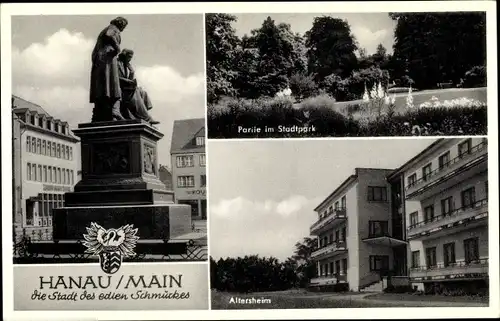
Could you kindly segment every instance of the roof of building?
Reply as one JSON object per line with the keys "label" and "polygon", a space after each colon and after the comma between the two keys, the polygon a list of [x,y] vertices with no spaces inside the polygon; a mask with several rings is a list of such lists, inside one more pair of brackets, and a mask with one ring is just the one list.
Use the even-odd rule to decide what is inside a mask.
{"label": "roof of building", "polygon": [[360,170],[379,171],[383,171],[388,172],[393,171],[393,169],[377,168],[355,168],[355,174],[350,176],[344,181],[331,193],[313,210],[316,211],[328,202],[332,197],[358,179],[359,173]]}
{"label": "roof of building", "polygon": [[357,180],[357,175],[351,175],[344,181],[331,193],[317,206],[314,209],[314,211],[316,211],[320,208],[327,203],[328,200],[341,190],[347,186],[351,183]]}
{"label": "roof of building", "polygon": [[[50,114],[39,105],[27,100],[15,95],[12,95],[12,100],[11,105],[13,114],[17,116],[22,114],[27,111],[34,112],[47,118],[47,119],[51,119],[56,123],[60,123],[65,125],[69,125],[66,121],[58,119],[54,119]],[[80,140],[74,136],[71,130],[70,131],[68,127],[68,135],[60,133],[53,133],[62,137],[66,137],[75,142]],[[47,130],[31,126],[37,130]],[[22,122],[26,126],[30,125]],[[19,117],[16,118],[19,119]]]}
{"label": "roof of building", "polygon": [[205,118],[198,118],[196,119],[190,119],[178,120],[174,121],[171,146],[171,153],[198,152],[205,152],[205,146],[197,146],[195,143],[195,137],[205,137]]}
{"label": "roof of building", "polygon": [[387,179],[390,180],[401,174],[405,169],[407,169],[410,164],[419,159],[425,154],[436,147],[439,144],[445,140],[441,138],[436,140],[423,150],[408,161],[395,170],[387,176]]}

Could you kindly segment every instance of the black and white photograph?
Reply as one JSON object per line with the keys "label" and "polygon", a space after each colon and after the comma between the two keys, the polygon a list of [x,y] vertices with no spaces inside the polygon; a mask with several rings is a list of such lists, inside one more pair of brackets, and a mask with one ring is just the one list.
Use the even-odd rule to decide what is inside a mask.
{"label": "black and white photograph", "polygon": [[234,160],[230,164],[214,163],[210,165],[210,240],[212,309],[281,309],[407,307],[486,307],[489,299],[488,188],[488,142],[486,138],[461,138],[376,140],[289,140],[213,141],[209,143],[210,157],[224,159],[230,156]]}
{"label": "black and white photograph", "polygon": [[208,137],[216,139],[229,138],[254,138],[376,136],[438,136],[487,135],[486,12],[473,12],[408,12],[312,13],[245,13],[237,14],[211,13],[206,15],[207,105]]}
{"label": "black and white photograph", "polygon": [[[175,265],[165,268],[155,264],[157,274],[147,280],[130,278],[124,289],[133,284],[151,288],[151,283],[158,283],[158,290],[136,294],[114,293],[116,304],[111,305],[105,300],[74,299],[79,303],[71,307],[51,302],[49,309],[94,309],[98,307],[142,309],[147,305],[152,309],[166,308],[149,298],[171,299],[166,309],[186,307],[191,309],[208,308],[208,298],[205,127],[205,92],[203,30],[203,14],[170,15],[116,15],[43,16],[12,16],[12,73],[13,227],[13,263],[21,268],[15,272],[16,299],[15,306],[21,309],[33,309],[32,299],[40,295],[56,296],[53,291],[27,291],[19,284],[25,276],[38,279],[37,270],[42,265],[56,264],[75,265],[70,271],[82,270],[81,264],[99,263],[86,275],[112,277],[129,263],[164,262],[200,262],[198,266],[176,266],[185,276],[163,275],[167,271],[175,271]],[[47,287],[58,288],[57,283],[47,277]],[[190,300],[174,299],[179,296],[191,296]],[[74,278],[81,290],[83,280]],[[143,270],[156,271],[151,265]]]}

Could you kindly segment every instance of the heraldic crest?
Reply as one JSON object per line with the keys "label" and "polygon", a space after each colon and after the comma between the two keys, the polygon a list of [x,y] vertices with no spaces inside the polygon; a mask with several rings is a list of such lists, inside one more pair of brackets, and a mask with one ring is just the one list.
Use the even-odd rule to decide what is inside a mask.
{"label": "heraldic crest", "polygon": [[123,258],[136,256],[134,250],[139,238],[137,235],[138,229],[129,224],[117,229],[112,228],[107,230],[98,224],[93,222],[90,227],[86,228],[88,234],[83,234],[84,240],[83,245],[87,247],[86,253],[90,253],[99,257],[101,267],[104,272],[110,274],[114,274],[120,269]]}

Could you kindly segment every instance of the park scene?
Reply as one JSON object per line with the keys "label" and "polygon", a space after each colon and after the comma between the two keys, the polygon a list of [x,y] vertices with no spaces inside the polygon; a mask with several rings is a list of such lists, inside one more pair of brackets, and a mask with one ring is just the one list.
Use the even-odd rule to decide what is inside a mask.
{"label": "park scene", "polygon": [[[260,27],[248,30],[249,21],[253,21],[251,15],[206,14],[207,99],[208,138],[355,136],[487,135],[486,14],[479,12],[441,13],[370,13],[360,14],[350,20],[330,14],[307,16],[299,24],[297,15],[273,14],[261,20]],[[361,28],[359,20],[385,20],[391,34],[369,52],[354,33]],[[295,32],[295,24],[302,32]]]}

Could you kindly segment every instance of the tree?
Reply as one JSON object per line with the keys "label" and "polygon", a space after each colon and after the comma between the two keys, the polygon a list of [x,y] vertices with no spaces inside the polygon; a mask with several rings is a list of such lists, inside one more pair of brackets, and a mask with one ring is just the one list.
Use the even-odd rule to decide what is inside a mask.
{"label": "tree", "polygon": [[214,103],[222,96],[231,96],[235,95],[235,91],[232,85],[232,82],[236,75],[234,71],[234,64],[236,53],[236,49],[239,43],[239,40],[235,33],[235,31],[231,24],[237,20],[235,16],[227,14],[206,14],[206,54],[207,76],[207,99],[209,103]]}
{"label": "tree", "polygon": [[288,81],[295,66],[297,59],[297,54],[300,50],[300,42],[295,34],[292,33],[290,25],[282,23],[278,25],[269,16],[259,29],[252,30],[252,35],[246,42],[254,45],[258,51],[258,62],[256,68],[258,79],[256,83],[259,84],[260,95],[273,96],[288,85]]}
{"label": "tree", "polygon": [[312,252],[317,249],[318,245],[317,238],[305,237],[302,241],[295,244],[295,249],[294,254],[292,258],[297,264],[296,270],[299,286],[304,287],[308,285],[311,279],[317,276],[317,268],[315,263],[311,258]]}
{"label": "tree", "polygon": [[485,65],[486,53],[486,14],[482,12],[448,12],[444,13],[390,13],[389,16],[396,21],[394,51],[394,57],[397,64],[395,75],[400,78],[406,74],[414,80],[417,87],[422,88],[434,88],[438,82],[446,82],[451,81],[457,84],[466,71],[477,65]]}
{"label": "tree", "polygon": [[316,76],[316,81],[320,83],[329,75],[336,74],[342,77],[348,77],[356,66],[357,60],[354,52],[357,48],[354,37],[351,33],[350,25],[347,22],[337,18],[324,16],[314,18],[313,27],[305,33],[308,59],[308,67],[309,73],[314,73]]}

